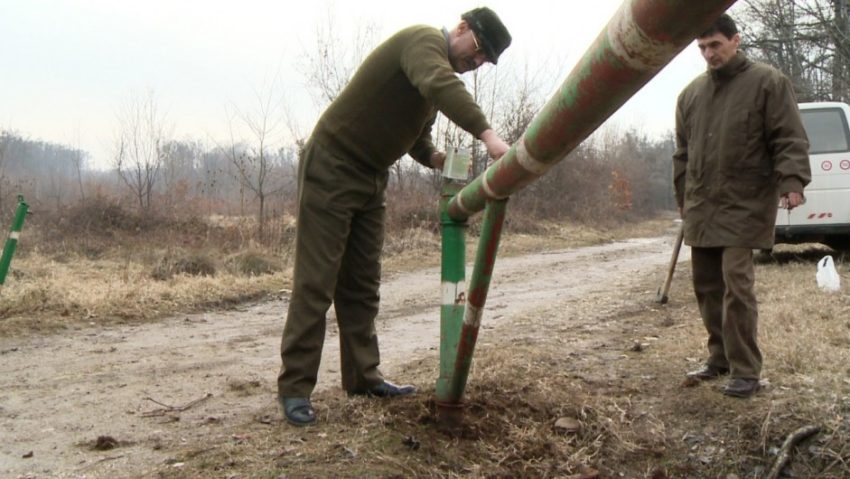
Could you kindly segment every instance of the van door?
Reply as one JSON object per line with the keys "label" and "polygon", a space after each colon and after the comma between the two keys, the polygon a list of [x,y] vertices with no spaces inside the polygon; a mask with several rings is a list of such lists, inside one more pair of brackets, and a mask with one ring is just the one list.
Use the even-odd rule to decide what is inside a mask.
{"label": "van door", "polygon": [[777,242],[788,242],[793,243],[813,241],[823,242],[832,246],[841,246],[850,239],[850,126],[848,120],[850,109],[846,104],[834,102],[800,104],[801,115],[810,143],[809,151],[812,180],[805,190],[806,203],[790,211],[780,209],[777,214],[776,229]]}

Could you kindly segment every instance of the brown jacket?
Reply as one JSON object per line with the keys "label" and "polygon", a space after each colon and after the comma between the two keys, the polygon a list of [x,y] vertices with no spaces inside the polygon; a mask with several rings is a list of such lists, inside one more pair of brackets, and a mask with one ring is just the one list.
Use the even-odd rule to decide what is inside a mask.
{"label": "brown jacket", "polygon": [[679,96],[676,113],[676,150],[673,156],[674,176],[677,203],[683,210],[686,244],[698,247],[742,247],[765,249],[772,247],[779,195],[791,192],[801,192],[811,178],[808,156],[808,142],[790,81],[776,69],[764,64],[752,62],[740,52],[721,69],[704,73],[687,86]]}

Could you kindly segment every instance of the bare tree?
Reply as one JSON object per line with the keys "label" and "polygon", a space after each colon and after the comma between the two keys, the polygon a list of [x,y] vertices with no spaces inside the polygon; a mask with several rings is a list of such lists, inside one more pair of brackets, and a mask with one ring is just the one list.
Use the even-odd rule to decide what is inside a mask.
{"label": "bare tree", "polygon": [[80,143],[81,143],[79,129],[74,133],[72,141],[73,145],[70,150],[69,160],[71,165],[71,173],[74,177],[69,180],[75,182],[78,190],[80,203],[84,203],[86,198],[83,181],[84,173],[87,167],[88,153],[81,148]]}
{"label": "bare tree", "polygon": [[831,31],[836,49],[835,59],[833,63],[833,98],[837,100],[850,101],[850,0],[833,0],[834,22]]}
{"label": "bare tree", "polygon": [[4,130],[0,132],[0,214],[2,214],[4,203],[3,201],[4,185],[6,181],[6,165],[9,160],[10,152],[12,147],[11,142],[12,144],[13,135],[9,132]]}
{"label": "bare tree", "polygon": [[73,155],[71,159],[77,183],[79,189],[80,199],[81,202],[85,202],[86,198],[83,182],[83,173],[86,168],[87,156],[86,152],[77,147],[73,151]]}
{"label": "bare tree", "polygon": [[776,67],[790,77],[801,101],[822,101],[827,100],[850,101],[850,35],[848,31],[848,0],[747,0],[738,13],[742,21],[743,40],[742,45],[752,56]]}
{"label": "bare tree", "polygon": [[[256,111],[242,111],[234,106],[229,109],[231,139],[229,151],[229,158],[235,168],[236,175],[241,187],[239,192],[251,191],[258,203],[257,219],[258,223],[258,233],[262,238],[266,214],[266,202],[269,196],[279,193],[287,187],[287,178],[281,165],[280,155],[284,120],[284,104],[282,99],[275,95],[275,81],[255,93]],[[246,141],[237,139],[234,129],[234,121],[245,128],[250,139]]]}
{"label": "bare tree", "polygon": [[191,192],[192,186],[198,176],[196,172],[204,148],[200,142],[188,140],[182,141],[171,140],[167,142],[165,149],[168,152],[161,167],[161,190],[164,194],[164,203],[168,208],[177,202],[183,202]]}
{"label": "bare tree", "polygon": [[302,56],[304,61],[300,62],[301,68],[309,84],[316,92],[314,99],[319,107],[323,108],[333,102],[348,82],[367,54],[372,50],[376,43],[378,29],[373,22],[355,25],[354,38],[347,41],[342,40],[337,36],[340,30],[336,24],[335,16],[329,8],[323,25],[317,26],[315,48],[309,48]]}
{"label": "bare tree", "polygon": [[[58,150],[47,145],[43,145],[41,156],[46,160],[41,165],[41,172],[35,179],[41,179],[45,197],[52,198],[55,211],[60,211],[66,202],[65,198],[72,175],[70,168],[73,163],[68,163],[68,157],[64,154],[69,150]],[[73,152],[71,158],[73,162]]]}
{"label": "bare tree", "polygon": [[139,210],[144,213],[150,212],[154,190],[158,180],[161,168],[168,155],[168,135],[164,115],[160,112],[153,92],[149,90],[145,96],[132,99],[119,114],[119,129],[114,162],[115,168],[122,182],[128,187],[138,203]]}

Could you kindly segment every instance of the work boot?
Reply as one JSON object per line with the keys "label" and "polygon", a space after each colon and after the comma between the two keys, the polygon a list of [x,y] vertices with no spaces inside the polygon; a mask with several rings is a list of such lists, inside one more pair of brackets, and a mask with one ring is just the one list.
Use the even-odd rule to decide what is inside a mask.
{"label": "work boot", "polygon": [[760,388],[760,384],[758,379],[732,378],[728,382],[723,391],[724,394],[728,396],[740,398],[748,398],[754,395]]}
{"label": "work boot", "polygon": [[410,395],[416,392],[416,388],[411,385],[405,385],[399,386],[387,381],[383,381],[383,382],[366,390],[360,391],[348,391],[350,396],[364,395],[372,397],[376,397],[387,398]]}
{"label": "work boot", "polygon": [[306,426],[315,423],[316,419],[315,412],[308,397],[282,397],[280,400],[284,416],[289,423],[296,426]]}
{"label": "work boot", "polygon": [[702,368],[687,373],[685,377],[701,381],[712,380],[729,373],[729,369],[706,364]]}

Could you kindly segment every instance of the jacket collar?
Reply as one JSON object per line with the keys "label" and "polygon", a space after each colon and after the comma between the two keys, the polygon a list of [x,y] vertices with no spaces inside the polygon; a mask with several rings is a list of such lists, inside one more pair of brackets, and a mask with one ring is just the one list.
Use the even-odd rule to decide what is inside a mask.
{"label": "jacket collar", "polygon": [[719,69],[715,70],[710,70],[709,73],[712,79],[716,81],[724,81],[732,78],[749,67],[752,63],[743,52],[738,51],[734,57],[725,65]]}

